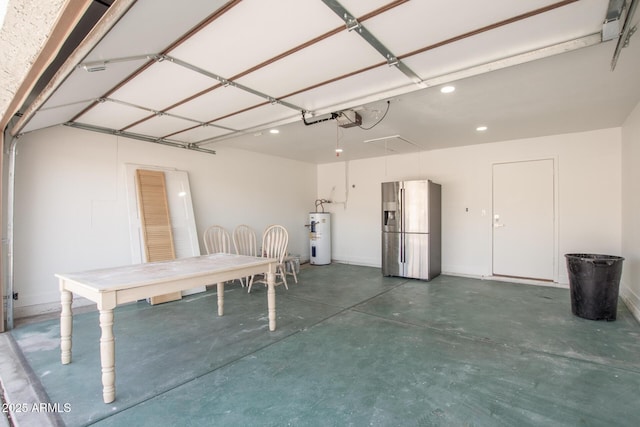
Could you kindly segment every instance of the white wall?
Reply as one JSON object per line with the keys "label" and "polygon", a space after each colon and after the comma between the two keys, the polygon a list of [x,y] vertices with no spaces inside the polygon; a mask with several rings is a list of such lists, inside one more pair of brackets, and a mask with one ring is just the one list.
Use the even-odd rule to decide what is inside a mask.
{"label": "white wall", "polygon": [[[629,235],[629,217],[637,221],[640,204],[637,188],[627,187],[638,182],[632,167],[625,166],[625,194],[634,194],[635,211],[625,204],[625,227],[622,223],[621,167],[623,130],[619,128],[400,155],[317,166],[233,149],[219,150],[215,156],[106,135],[60,127],[24,135],[19,141],[16,177],[15,250],[15,291],[20,293],[16,313],[28,306],[51,303],[57,308],[59,297],[54,273],[129,264],[131,259],[125,188],[125,163],[133,163],[169,167],[188,171],[199,235],[209,224],[218,223],[230,229],[241,223],[247,223],[259,231],[271,223],[283,223],[290,232],[290,251],[309,259],[306,221],[316,198],[328,198],[336,203],[324,206],[332,213],[332,258],[338,261],[380,267],[380,182],[404,179],[429,178],[443,185],[443,272],[476,276],[491,276],[491,165],[498,162],[551,158],[556,161],[558,173],[558,282],[567,283],[564,254],[569,252],[622,253],[622,230],[625,234],[625,252],[640,253],[637,237]],[[625,127],[625,164],[635,161],[626,157],[632,146],[637,160],[640,114],[637,108]],[[638,268],[626,263],[625,272],[626,287],[638,296]]]}
{"label": "white wall", "polygon": [[380,183],[387,181],[428,178],[442,185],[443,222],[443,272],[476,276],[491,276],[492,252],[492,163],[549,158],[555,159],[558,176],[558,255],[556,265],[559,283],[568,283],[564,257],[564,253],[579,252],[617,254],[621,253],[621,130],[617,128],[603,130],[479,145],[323,165],[318,166],[318,197],[346,203],[326,204],[326,210],[333,212],[332,225],[333,258],[337,261],[374,266],[381,266],[380,221]]}
{"label": "white wall", "polygon": [[19,141],[16,163],[16,187],[14,241],[15,252],[14,291],[20,293],[16,305],[16,317],[31,313],[26,307],[38,304],[59,303],[59,294],[54,273],[59,273],[130,264],[131,256],[125,175],[125,164],[132,163],[174,168],[188,172],[201,250],[205,254],[201,236],[206,227],[213,224],[223,225],[231,232],[236,225],[243,223],[250,225],[260,234],[266,226],[275,223],[283,224],[290,233],[290,252],[308,258],[308,233],[304,225],[315,200],[316,186],[316,165],[231,149],[219,150],[213,155],[64,127],[58,127],[24,135]]}
{"label": "white wall", "polygon": [[623,265],[623,274],[620,293],[627,306],[632,310],[636,318],[640,319],[640,169],[637,165],[640,165],[640,104],[638,104],[622,126],[622,241],[622,254],[625,258]]}

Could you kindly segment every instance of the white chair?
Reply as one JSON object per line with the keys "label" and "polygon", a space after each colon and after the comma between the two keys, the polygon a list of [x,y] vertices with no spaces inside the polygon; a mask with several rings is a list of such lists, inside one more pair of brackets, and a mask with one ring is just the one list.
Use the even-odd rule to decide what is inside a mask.
{"label": "white chair", "polygon": [[[233,232],[233,242],[237,255],[257,256],[257,240],[255,231],[249,226],[243,224],[236,227]],[[247,285],[250,286],[253,280],[253,276],[245,278],[247,279]],[[240,280],[243,287],[246,285],[242,278]]]}
{"label": "white chair", "polygon": [[[275,272],[276,278],[276,285],[283,284],[287,290],[286,274],[284,262],[284,258],[287,254],[288,238],[288,232],[282,225],[273,225],[264,230],[262,242],[262,257],[274,258],[278,261]],[[266,275],[263,275],[263,279],[259,280],[255,280],[248,286],[248,292],[251,291],[252,284],[259,283],[267,284]],[[282,280],[278,281],[279,276]]]}
{"label": "white chair", "polygon": [[285,256],[283,262],[285,269],[285,274],[288,274],[293,276],[295,283],[298,283],[296,268],[299,264],[299,260],[297,257],[291,256]]}
{"label": "white chair", "polygon": [[203,238],[207,254],[222,253],[231,253],[230,237],[228,231],[224,228],[217,225],[213,225],[205,230]]}

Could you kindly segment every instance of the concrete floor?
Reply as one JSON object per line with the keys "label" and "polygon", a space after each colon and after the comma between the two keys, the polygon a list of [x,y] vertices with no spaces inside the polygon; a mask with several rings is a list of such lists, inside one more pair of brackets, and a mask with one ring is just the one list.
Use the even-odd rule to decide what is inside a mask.
{"label": "concrete floor", "polygon": [[[330,266],[308,266],[301,271],[299,284],[277,290],[278,328],[274,333],[267,330],[266,291],[261,285],[248,294],[236,284],[226,286],[224,317],[217,317],[215,290],[191,296],[180,301],[152,307],[143,302],[117,308],[115,318],[116,354],[116,402],[102,404],[98,346],[99,336],[98,319],[95,311],[74,316],[73,363],[60,365],[58,319],[21,324],[8,335],[28,364],[26,375],[38,398],[58,405],[59,412],[46,414],[50,423],[69,426],[262,425],[396,426],[400,425],[467,426],[636,426],[640,415],[640,325],[620,302],[616,322],[597,322],[572,316],[568,290],[448,276],[441,276],[430,282],[382,277],[378,268],[334,264]],[[27,418],[42,414],[28,413],[17,420],[20,425],[35,425]],[[17,380],[3,381],[6,388]]]}

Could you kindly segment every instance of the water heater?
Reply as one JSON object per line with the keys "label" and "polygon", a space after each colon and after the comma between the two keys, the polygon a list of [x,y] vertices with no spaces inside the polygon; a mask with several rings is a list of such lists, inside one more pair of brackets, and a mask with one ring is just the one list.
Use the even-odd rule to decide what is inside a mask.
{"label": "water heater", "polygon": [[330,213],[320,212],[312,212],[309,214],[310,234],[310,264],[315,265],[325,265],[331,263],[331,238]]}

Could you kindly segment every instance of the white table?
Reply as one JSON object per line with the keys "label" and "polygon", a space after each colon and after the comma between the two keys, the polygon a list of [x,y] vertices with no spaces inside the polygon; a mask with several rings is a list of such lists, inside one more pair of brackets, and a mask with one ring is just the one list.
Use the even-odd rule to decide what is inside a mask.
{"label": "white table", "polygon": [[245,256],[222,253],[168,261],[148,263],[67,274],[58,274],[62,309],[60,323],[61,345],[61,360],[63,365],[71,363],[72,333],[72,313],[71,306],[74,293],[97,303],[101,331],[100,352],[104,403],[112,403],[115,399],[115,346],[113,330],[114,317],[113,310],[117,305],[164,294],[186,290],[205,285],[217,283],[218,315],[222,316],[224,309],[224,282],[266,272],[268,289],[267,295],[268,307],[269,330],[274,331],[276,327],[275,284],[276,259]]}

